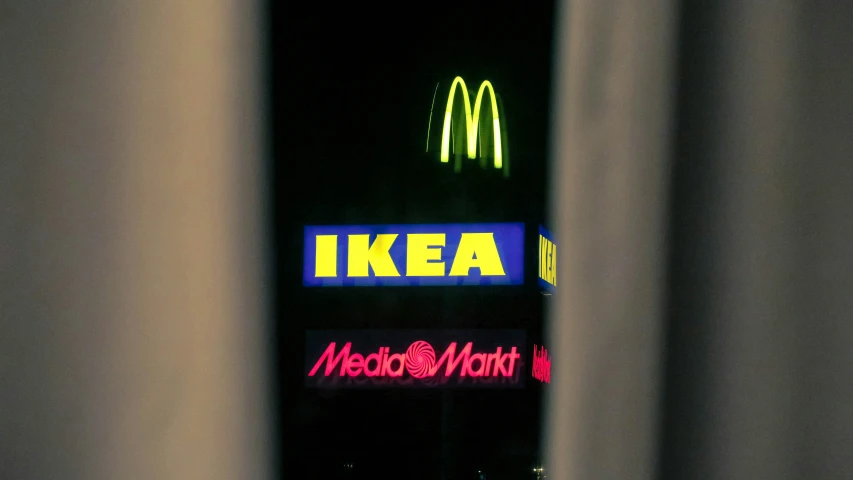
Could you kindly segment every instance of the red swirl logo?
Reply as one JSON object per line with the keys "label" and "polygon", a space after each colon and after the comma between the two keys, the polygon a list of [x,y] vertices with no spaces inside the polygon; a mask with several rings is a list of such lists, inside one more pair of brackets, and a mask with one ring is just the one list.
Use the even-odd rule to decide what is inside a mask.
{"label": "red swirl logo", "polygon": [[435,365],[436,357],[433,347],[428,343],[424,341],[416,341],[407,348],[405,362],[406,368],[412,377],[417,378],[429,377]]}

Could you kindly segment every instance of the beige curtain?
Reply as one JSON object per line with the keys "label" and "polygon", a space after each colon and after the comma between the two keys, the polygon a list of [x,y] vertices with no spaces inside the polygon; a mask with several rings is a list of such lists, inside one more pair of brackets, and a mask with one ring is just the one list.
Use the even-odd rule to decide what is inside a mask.
{"label": "beige curtain", "polygon": [[547,454],[545,465],[547,478],[590,479],[652,478],[655,464],[660,378],[659,374],[665,275],[665,216],[670,148],[674,7],[672,1],[563,1],[556,71],[558,86],[553,144],[553,223],[556,227],[559,248],[558,289],[551,314],[552,374],[545,425]]}
{"label": "beige curtain", "polygon": [[554,371],[546,421],[549,478],[584,479],[776,480],[853,478],[853,232],[853,134],[853,70],[850,2],[752,2],[580,1],[564,1],[554,162],[555,215],[560,244],[559,290],[551,320]]}
{"label": "beige curtain", "polygon": [[266,479],[270,473],[270,407],[268,399],[264,234],[260,99],[260,7],[253,2],[223,0],[152,2],[5,2],[0,12],[0,288],[0,479]]}

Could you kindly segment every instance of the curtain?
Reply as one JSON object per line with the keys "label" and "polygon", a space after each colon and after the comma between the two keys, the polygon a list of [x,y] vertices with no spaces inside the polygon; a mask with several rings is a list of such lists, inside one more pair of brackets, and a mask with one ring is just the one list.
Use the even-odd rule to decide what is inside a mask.
{"label": "curtain", "polygon": [[563,4],[553,156],[553,212],[560,244],[558,292],[550,320],[554,348],[546,433],[551,478],[779,479],[852,478],[853,470],[853,220],[850,211],[853,187],[853,104],[850,20],[853,16],[850,2],[609,2],[574,1]]}
{"label": "curtain", "polygon": [[261,136],[259,5],[252,2],[216,1],[81,2],[4,2],[0,21],[0,287],[0,479],[266,479],[271,473],[270,410],[268,399],[264,228]]}

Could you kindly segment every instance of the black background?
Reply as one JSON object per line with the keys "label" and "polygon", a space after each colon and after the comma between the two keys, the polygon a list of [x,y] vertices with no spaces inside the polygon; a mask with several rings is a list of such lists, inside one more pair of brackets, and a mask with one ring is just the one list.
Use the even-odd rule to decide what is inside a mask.
{"label": "black background", "polygon": [[[302,288],[302,226],[308,225],[525,221],[528,231],[544,223],[554,22],[553,2],[437,2],[420,4],[270,3],[268,83],[275,237],[275,364],[278,368],[277,398],[281,399],[282,469],[283,477],[331,478],[342,475],[367,478],[476,478],[479,468],[490,478],[527,478],[539,458],[539,408],[542,387],[531,381],[524,390],[445,392],[414,390],[346,391],[310,390],[303,386],[306,329],[411,328],[524,328],[532,339],[540,335],[546,298],[538,293],[535,277],[520,287]],[[436,82],[446,86],[458,74],[473,88],[489,79],[502,99],[511,159],[511,178],[466,163],[460,175],[438,160],[437,152],[424,153],[426,130]],[[441,89],[435,103],[443,104]],[[528,248],[526,266],[532,265]]]}

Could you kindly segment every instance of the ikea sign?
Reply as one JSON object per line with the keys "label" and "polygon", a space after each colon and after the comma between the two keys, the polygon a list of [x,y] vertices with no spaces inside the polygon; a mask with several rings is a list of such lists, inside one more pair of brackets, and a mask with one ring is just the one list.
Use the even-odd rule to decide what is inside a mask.
{"label": "ikea sign", "polygon": [[538,270],[539,284],[545,294],[555,294],[557,282],[557,246],[551,233],[544,226],[539,226],[539,243]]}
{"label": "ikea sign", "polygon": [[518,285],[524,282],[524,223],[494,223],[486,224],[382,225],[364,226],[306,226],[304,232],[304,253],[303,284],[307,286],[451,286],[474,285]]}

